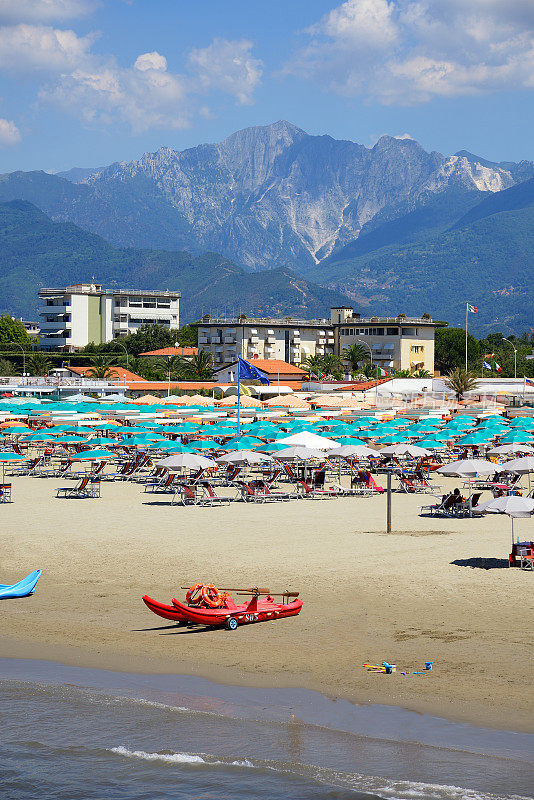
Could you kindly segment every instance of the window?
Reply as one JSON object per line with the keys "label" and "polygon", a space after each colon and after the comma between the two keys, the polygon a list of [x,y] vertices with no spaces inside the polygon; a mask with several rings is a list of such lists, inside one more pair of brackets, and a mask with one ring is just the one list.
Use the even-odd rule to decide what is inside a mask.
{"label": "window", "polygon": [[390,336],[394,336],[398,335],[398,329],[393,327],[386,329],[386,335]]}

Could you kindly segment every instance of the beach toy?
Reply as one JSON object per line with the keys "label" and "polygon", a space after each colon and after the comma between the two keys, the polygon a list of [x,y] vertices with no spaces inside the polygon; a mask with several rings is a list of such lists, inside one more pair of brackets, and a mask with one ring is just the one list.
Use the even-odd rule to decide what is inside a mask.
{"label": "beach toy", "polygon": [[431,671],[433,667],[433,663],[432,661],[429,661],[425,662],[425,670],[430,671]]}
{"label": "beach toy", "polygon": [[386,674],[391,674],[396,671],[396,665],[390,664],[386,662],[382,662]]}

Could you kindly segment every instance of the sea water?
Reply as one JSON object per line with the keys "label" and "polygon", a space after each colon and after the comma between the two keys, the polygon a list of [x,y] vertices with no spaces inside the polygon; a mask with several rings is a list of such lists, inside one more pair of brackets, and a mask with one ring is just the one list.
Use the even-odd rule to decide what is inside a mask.
{"label": "sea water", "polygon": [[312,691],[259,689],[215,685],[197,677],[126,674],[69,667],[38,661],[0,659],[0,799],[5,800],[228,800],[347,800],[381,797],[390,800],[497,800],[531,796],[534,783],[532,763],[533,735],[477,728],[389,707],[334,701]]}

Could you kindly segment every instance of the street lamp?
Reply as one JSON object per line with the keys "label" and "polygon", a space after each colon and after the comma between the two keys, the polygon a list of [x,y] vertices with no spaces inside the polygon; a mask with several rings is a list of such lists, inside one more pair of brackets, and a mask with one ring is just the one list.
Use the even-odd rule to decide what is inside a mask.
{"label": "street lamp", "polygon": [[118,346],[122,347],[126,354],[126,362],[128,368],[129,362],[129,354],[127,348],[123,344],[116,340],[114,340],[114,344],[118,345]]}
{"label": "street lamp", "polygon": [[514,351],[514,378],[517,378],[517,349],[514,344],[510,340],[503,336],[503,340],[508,342],[512,347]]}
{"label": "street lamp", "polygon": [[23,356],[23,377],[27,376],[26,375],[25,351],[23,347],[19,342],[12,341],[8,342],[17,346],[21,349]]}

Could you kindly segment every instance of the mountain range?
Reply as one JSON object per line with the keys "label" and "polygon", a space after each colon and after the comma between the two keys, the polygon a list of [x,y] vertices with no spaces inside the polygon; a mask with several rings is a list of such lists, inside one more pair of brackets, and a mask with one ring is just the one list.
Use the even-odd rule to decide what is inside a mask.
{"label": "mountain range", "polygon": [[[0,203],[21,199],[32,203],[56,222],[69,222],[119,248],[151,250],[180,251],[182,258],[197,258],[206,252],[217,253],[221,264],[231,262],[234,269],[256,274],[257,309],[265,299],[258,287],[272,283],[271,269],[295,282],[295,274],[310,282],[310,309],[317,309],[318,285],[355,303],[360,310],[376,313],[425,312],[458,324],[467,298],[482,308],[476,324],[486,331],[498,325],[509,331],[532,321],[528,298],[533,286],[534,249],[529,231],[534,170],[533,162],[492,162],[463,150],[451,156],[426,151],[413,139],[382,136],[372,148],[327,136],[311,136],[285,120],[270,125],[245,129],[216,144],[205,144],[180,152],[165,146],[136,160],[92,169],[76,168],[54,176],[43,172],[17,172],[0,176]],[[216,307],[228,305],[220,286]],[[91,270],[102,280],[99,263]],[[215,283],[219,268],[213,263]]]}
{"label": "mountain range", "polygon": [[37,293],[42,286],[62,286],[91,279],[93,275],[107,286],[178,290],[182,292],[180,315],[182,323],[198,319],[205,313],[267,313],[271,315],[321,318],[328,313],[330,306],[346,303],[347,298],[336,291],[314,285],[285,268],[272,269],[267,273],[249,273],[221,255],[210,253],[195,256],[187,252],[146,250],[115,247],[98,236],[69,223],[55,222],[33,205],[25,201],[18,200],[0,204],[0,312],[35,318],[39,304]]}

